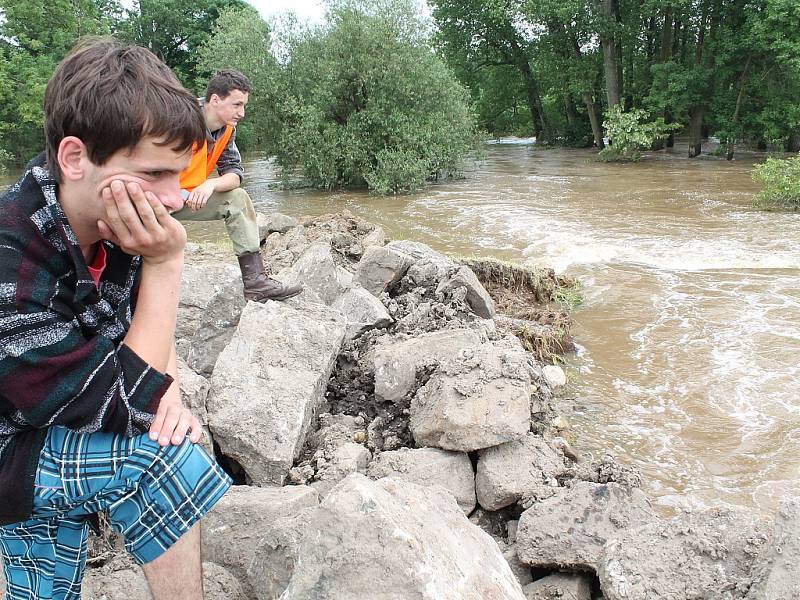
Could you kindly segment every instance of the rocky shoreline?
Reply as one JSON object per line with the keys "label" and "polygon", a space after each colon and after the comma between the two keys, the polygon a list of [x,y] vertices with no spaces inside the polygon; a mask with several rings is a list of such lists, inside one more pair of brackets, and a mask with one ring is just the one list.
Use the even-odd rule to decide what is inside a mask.
{"label": "rocky shoreline", "polygon": [[[579,457],[569,445],[568,416],[557,413],[557,391],[565,382],[564,372],[540,359],[569,348],[569,316],[548,303],[570,283],[548,272],[536,273],[482,259],[455,260],[412,240],[387,241],[381,228],[344,213],[298,222],[282,215],[261,215],[264,256],[280,279],[305,283],[305,293],[284,303],[244,304],[236,265],[229,253],[193,246],[188,249],[177,339],[184,398],[204,422],[203,444],[214,453],[238,483],[203,522],[207,599],[474,599],[521,600],[778,599],[800,597],[797,579],[799,505],[786,502],[773,521],[724,508],[682,513],[669,519],[654,515],[637,473],[608,457]],[[120,551],[119,540],[110,532],[94,540],[82,597],[109,600],[150,598],[142,573]]]}

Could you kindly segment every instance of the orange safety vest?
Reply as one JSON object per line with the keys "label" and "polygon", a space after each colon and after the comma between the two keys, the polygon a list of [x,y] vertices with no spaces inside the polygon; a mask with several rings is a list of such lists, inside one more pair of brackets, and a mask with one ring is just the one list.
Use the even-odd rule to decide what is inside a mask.
{"label": "orange safety vest", "polygon": [[223,134],[215,142],[210,153],[208,153],[208,141],[205,141],[201,147],[195,146],[189,166],[180,174],[180,188],[190,191],[205,182],[216,166],[220,156],[228,144],[234,129],[232,125],[226,125]]}

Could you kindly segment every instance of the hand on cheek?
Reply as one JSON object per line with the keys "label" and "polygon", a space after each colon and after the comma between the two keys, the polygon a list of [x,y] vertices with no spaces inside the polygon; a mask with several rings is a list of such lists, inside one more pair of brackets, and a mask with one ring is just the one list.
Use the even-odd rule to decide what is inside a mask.
{"label": "hand on cheek", "polygon": [[182,226],[170,216],[165,207],[152,192],[143,190],[139,183],[114,180],[110,186],[102,190],[102,198],[105,211],[105,218],[99,220],[97,224],[100,235],[120,246],[127,253],[141,256],[146,260],[157,263],[166,261],[181,254],[186,240],[186,233]]}

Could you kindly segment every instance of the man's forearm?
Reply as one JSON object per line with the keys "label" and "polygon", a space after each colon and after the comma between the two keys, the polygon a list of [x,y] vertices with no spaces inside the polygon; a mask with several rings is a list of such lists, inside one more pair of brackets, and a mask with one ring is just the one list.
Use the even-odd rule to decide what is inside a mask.
{"label": "man's forearm", "polygon": [[168,372],[171,355],[174,349],[174,337],[183,261],[181,255],[180,260],[175,260],[155,265],[144,260],[136,306],[129,330],[124,340],[125,344],[147,363],[160,372]]}
{"label": "man's forearm", "polygon": [[216,192],[227,192],[240,187],[241,183],[239,176],[235,173],[227,173],[210,181],[214,181],[214,187]]}

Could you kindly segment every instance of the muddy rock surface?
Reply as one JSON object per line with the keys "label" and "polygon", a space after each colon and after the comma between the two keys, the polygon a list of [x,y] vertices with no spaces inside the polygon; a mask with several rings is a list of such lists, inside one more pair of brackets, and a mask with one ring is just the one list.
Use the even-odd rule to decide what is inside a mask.
{"label": "muddy rock surface", "polygon": [[476,507],[475,476],[471,461],[466,453],[450,452],[434,448],[421,448],[417,449],[401,448],[400,450],[383,452],[369,465],[368,476],[373,479],[387,477],[410,482],[427,487],[440,486],[451,494],[465,513],[469,515]]}
{"label": "muddy rock surface", "polygon": [[559,574],[550,575],[524,586],[523,591],[527,600],[592,600],[591,592],[592,588],[590,578],[580,574]]}
{"label": "muddy rock surface", "polygon": [[389,478],[374,481],[354,473],[334,488],[312,517],[299,551],[300,558],[288,586],[281,597],[286,600],[361,598],[375,597],[376,585],[380,587],[380,596],[387,599],[424,598],[447,600],[482,600],[487,598],[524,599],[521,588],[492,538],[470,523],[452,497],[443,491]]}
{"label": "muddy rock surface", "polygon": [[800,598],[800,579],[797,575],[800,558],[800,502],[792,498],[781,503],[776,519],[772,535],[761,551],[752,574],[753,584],[747,596],[748,600],[757,600],[761,598],[768,598],[776,600],[788,600],[792,598]]}
{"label": "muddy rock surface", "polygon": [[651,511],[649,501],[641,490],[613,483],[601,484],[580,482],[571,487],[559,487],[552,496],[535,503],[521,515],[517,535],[517,548],[521,561],[535,567],[568,569],[582,571],[596,571],[602,560],[606,541],[655,518]]}
{"label": "muddy rock surface", "polygon": [[[671,519],[661,519],[619,531],[606,545],[598,571],[600,582],[606,598],[613,600],[656,597],[671,600],[698,598],[711,598],[726,600],[745,598],[753,585],[753,566],[760,551],[767,545],[771,530],[769,524],[744,512],[721,509],[711,509],[706,511],[682,514]],[[766,600],[778,599],[777,595],[766,594],[755,596]]]}

